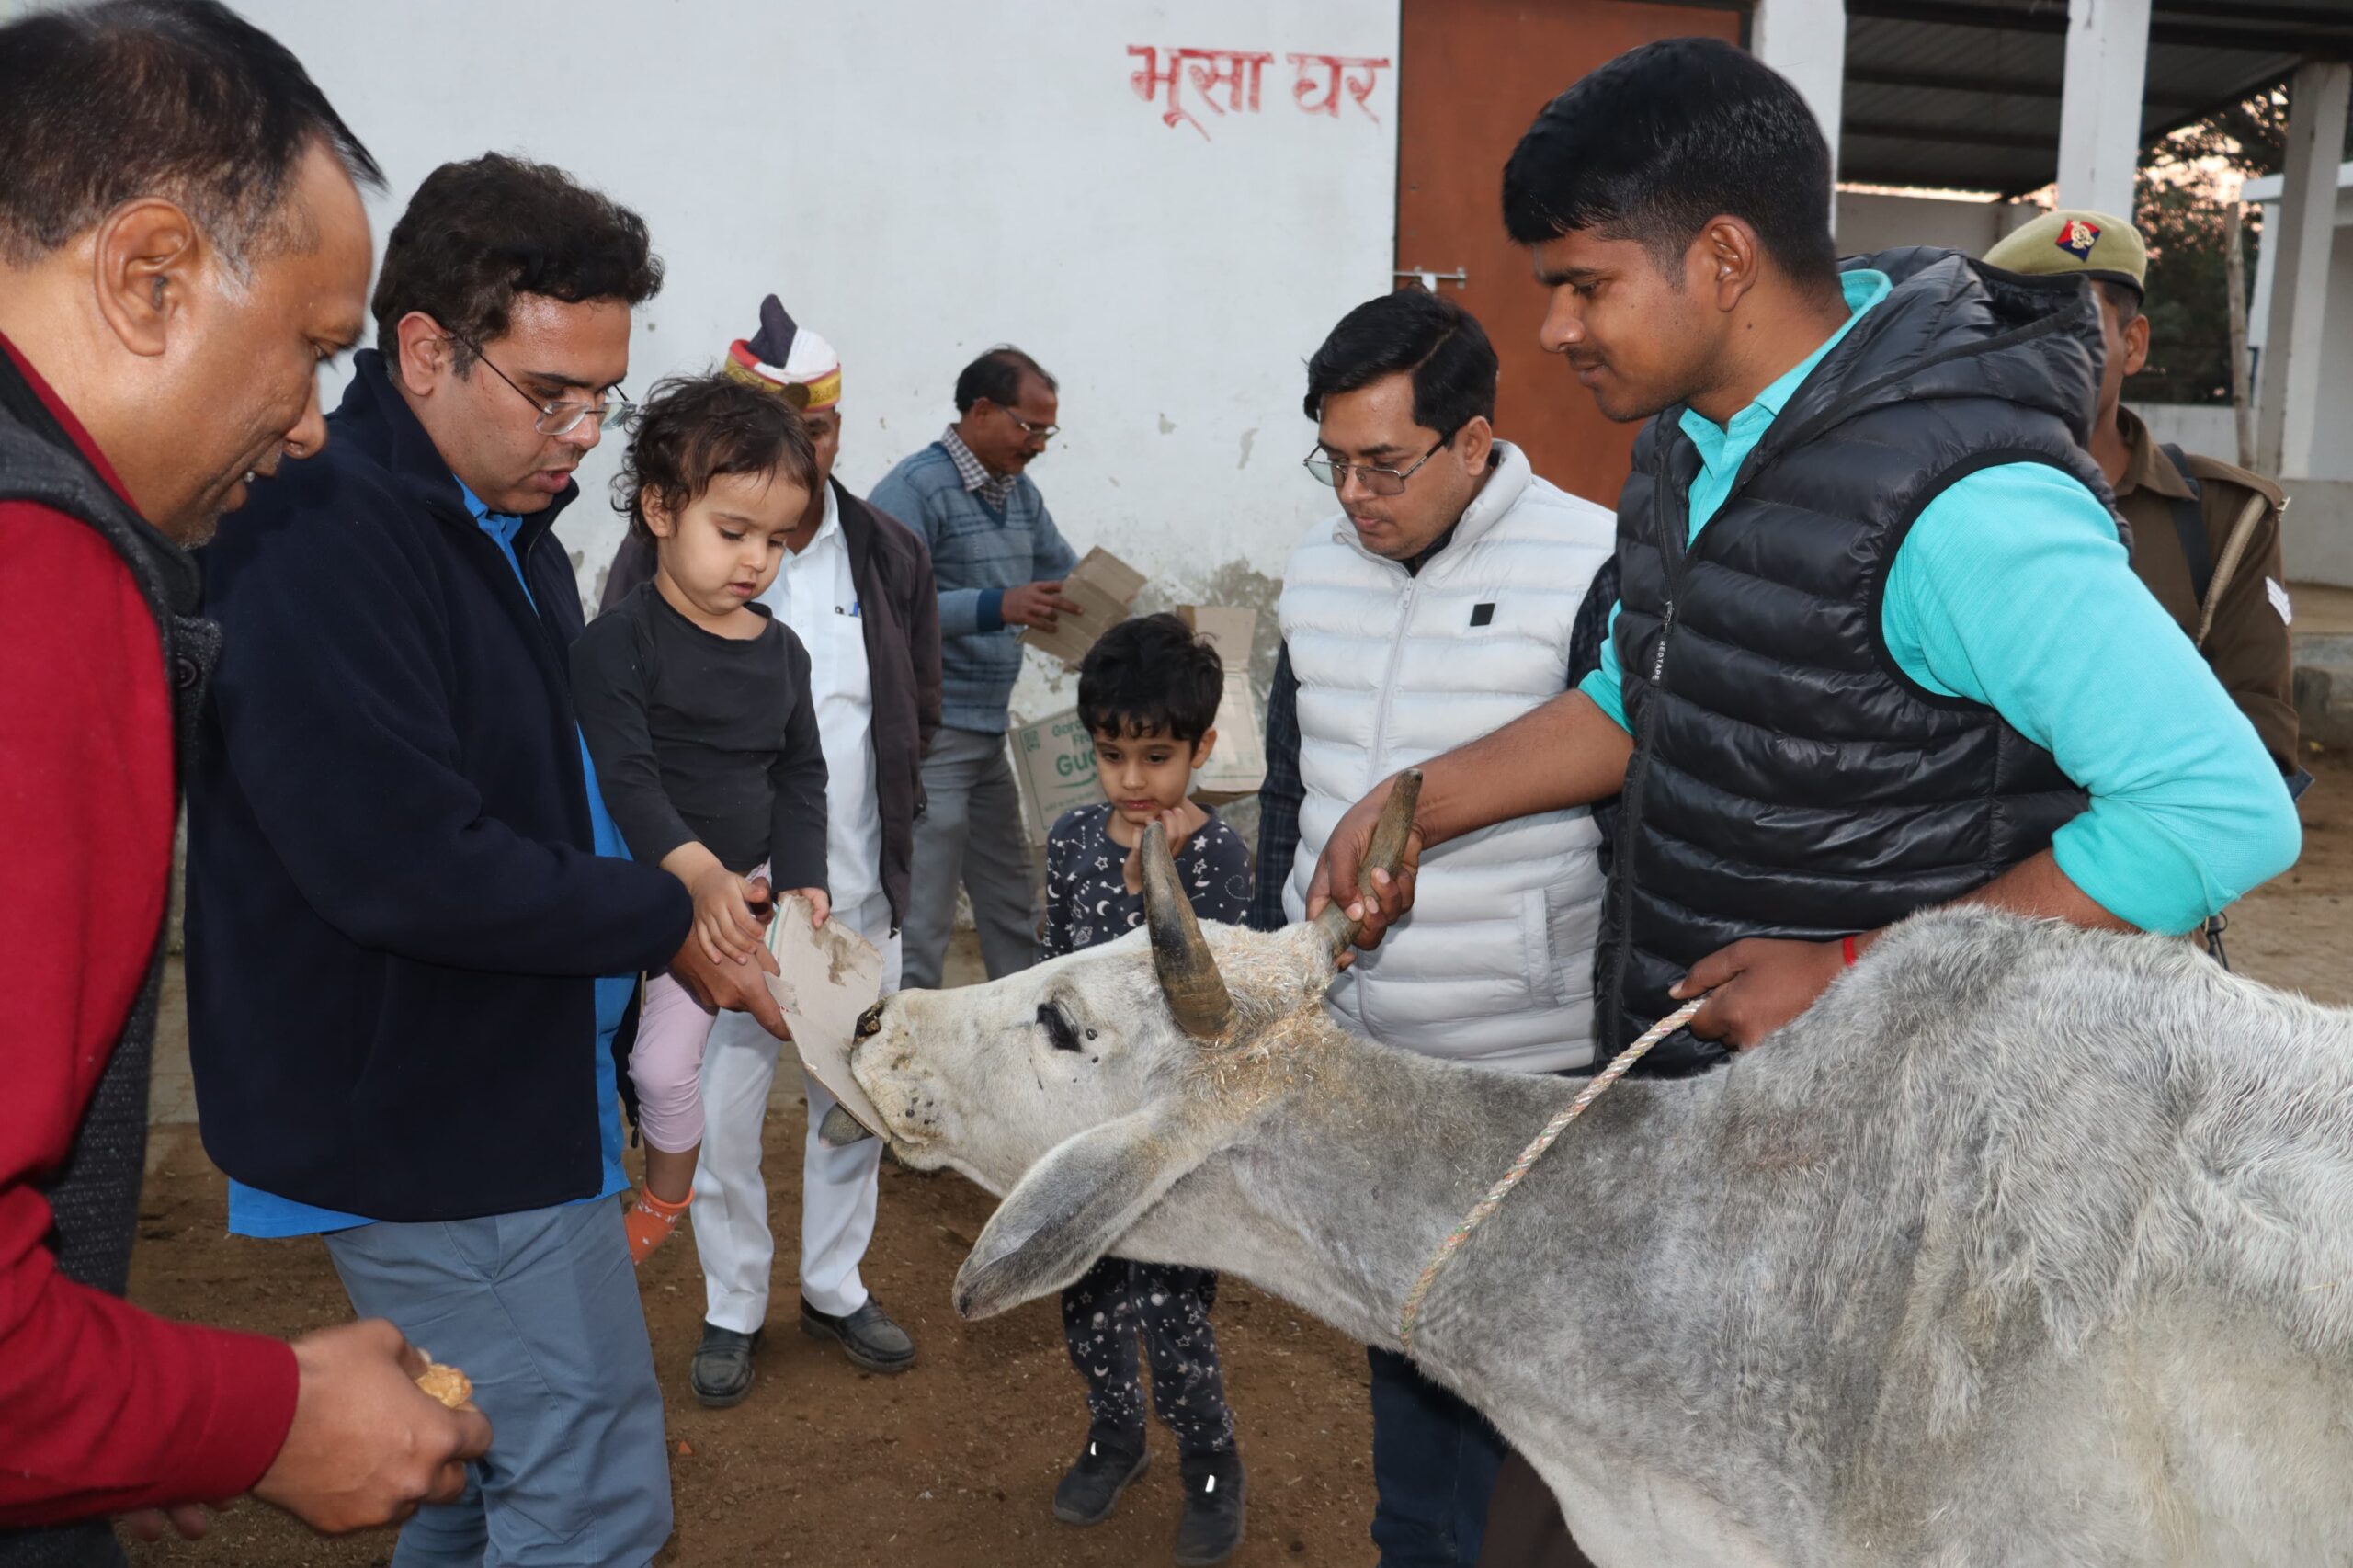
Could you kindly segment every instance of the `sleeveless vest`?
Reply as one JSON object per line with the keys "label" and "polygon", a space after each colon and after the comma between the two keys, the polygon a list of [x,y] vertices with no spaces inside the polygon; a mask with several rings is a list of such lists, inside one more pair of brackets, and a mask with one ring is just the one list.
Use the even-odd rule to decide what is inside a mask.
{"label": "sleeveless vest", "polygon": [[[159,921],[152,943],[148,970],[131,1015],[93,1092],[65,1165],[42,1189],[52,1212],[55,1254],[63,1278],[120,1296],[127,1288],[148,1128],[148,1089],[165,952],[165,921]],[[131,512],[79,459],[0,413],[0,500],[36,502],[83,521],[101,534],[128,565],[155,621],[173,703],[176,758],[184,771],[206,678],[219,653],[219,631],[211,623],[176,613],[176,607],[193,607],[198,592],[194,563]],[[98,1521],[51,1528],[0,1532],[0,1568],[110,1568],[125,1561],[109,1524]],[[14,370],[0,361],[0,376]]]}
{"label": "sleeveless vest", "polygon": [[[1343,516],[1318,525],[1287,564],[1278,614],[1299,686],[1300,770],[1306,792],[1284,905],[1299,920],[1314,863],[1340,815],[1380,778],[1496,729],[1565,690],[1575,623],[1588,584],[1610,558],[1610,514],[1536,477],[1518,448],[1497,442],[1498,461],[1447,544],[1415,574],[1363,549]],[[1503,823],[1439,846],[1423,858],[1413,913],[1334,983],[1327,1003],[1343,1027],[1402,1048],[1504,1069],[1557,1072],[1592,1060],[1592,962],[1603,889],[1599,829],[1582,807]]]}
{"label": "sleeveless vest", "polygon": [[[2084,449],[2103,356],[2097,309],[2075,279],[2029,279],[1982,268],[1960,254],[1915,248],[1847,264],[1886,271],[1895,286],[1811,373],[1747,460],[1721,507],[1688,546],[1688,492],[1699,458],[1671,408],[1642,433],[1618,517],[1622,608],[1615,634],[1634,745],[1619,826],[1600,979],[1602,1050],[1612,1053],[1676,1006],[1665,992],[1699,959],[1747,936],[1827,939],[1879,926],[1971,892],[2042,849],[2087,801],[2051,757],[1986,706],[1931,693],[1906,677],[1881,640],[1881,608],[1889,572],[1908,529],[1938,494],[1973,471],[2023,461],[2051,464],[2109,502],[2108,486]],[[1685,1032],[1662,1044],[1645,1064],[1663,1074],[1701,1069],[1725,1053]]]}

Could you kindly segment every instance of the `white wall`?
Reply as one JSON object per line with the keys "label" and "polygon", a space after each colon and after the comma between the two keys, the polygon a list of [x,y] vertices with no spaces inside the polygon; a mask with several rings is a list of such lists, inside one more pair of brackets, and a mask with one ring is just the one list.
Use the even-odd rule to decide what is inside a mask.
{"label": "white wall", "polygon": [[2155,441],[2181,446],[2186,451],[2213,456],[2228,461],[2237,462],[2238,440],[2234,411],[2229,405],[2186,405],[2131,402],[2128,397],[2129,406],[2143,419]]}
{"label": "white wall", "polygon": [[1841,255],[1864,255],[1910,245],[1943,246],[1980,256],[2004,235],[2039,216],[2043,210],[2030,203],[1987,201],[1901,195],[1890,192],[1842,189],[1836,194],[1836,240]]}
{"label": "white wall", "polygon": [[[2320,376],[2322,409],[2309,474],[2292,477],[2337,482],[2353,481],[2353,448],[2341,436],[2353,421],[2353,162],[2338,168],[2335,243],[2331,252]],[[2353,509],[2335,498],[2334,492],[2317,486],[2309,501],[2301,491],[2285,535],[2291,572],[2320,581],[2353,584]],[[2259,356],[2268,334],[2277,256],[2272,246],[2259,241],[2249,315],[2249,340]],[[2247,182],[2243,198],[2262,207],[2264,236],[2281,233],[2281,178],[2276,176]],[[2325,549],[2315,542],[2301,566],[2298,562],[2300,535],[2310,530],[2347,533],[2346,539],[2330,538]]]}
{"label": "white wall", "polygon": [[1846,0],[1755,0],[1751,14],[1750,42],[1758,58],[1795,85],[1820,123],[1835,165],[1839,148],[1847,33]]}
{"label": "white wall", "polygon": [[[237,0],[242,11],[294,50],[385,167],[393,195],[374,208],[378,244],[420,177],[440,162],[498,148],[553,161],[644,214],[669,270],[665,290],[641,312],[627,389],[639,394],[662,372],[706,366],[756,325],[757,301],[769,290],[843,352],[847,373],[841,477],[861,492],[950,419],[953,376],[971,356],[1000,340],[1019,343],[1061,379],[1063,436],[1032,472],[1075,546],[1108,545],[1184,599],[1224,566],[1272,574],[1328,498],[1295,465],[1313,436],[1299,409],[1302,362],[1343,310],[1389,287],[1395,186],[1396,0],[1022,0],[995,6],[953,0],[678,0],[658,6],[641,0],[406,0],[364,6],[307,0]],[[1131,44],[1265,51],[1257,112],[1213,114],[1189,82],[1181,101],[1201,126],[1164,124],[1165,90],[1145,103],[1131,85]],[[593,592],[620,532],[602,499],[614,458],[609,444],[581,469],[585,494],[560,528]],[[1290,52],[1387,58],[1363,107],[1344,93],[1336,117],[1302,108]]]}
{"label": "white wall", "polygon": [[[2353,163],[2340,168],[2336,217],[2336,240],[2330,256],[2320,372],[2321,415],[2308,474],[2294,476],[2336,481],[2353,481],[2353,447],[2339,437],[2353,419]],[[2268,331],[2276,258],[2274,248],[2259,241],[2249,315],[2249,341],[2259,357]],[[2262,206],[2264,236],[2281,233],[2280,180],[2277,176],[2247,182],[2245,198]]]}

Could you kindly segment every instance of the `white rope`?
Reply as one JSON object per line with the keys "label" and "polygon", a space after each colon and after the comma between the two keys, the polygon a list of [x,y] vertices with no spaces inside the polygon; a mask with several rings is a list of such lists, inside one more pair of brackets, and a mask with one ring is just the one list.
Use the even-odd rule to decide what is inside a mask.
{"label": "white rope", "polygon": [[1683,1027],[1698,1013],[1706,999],[1696,998],[1658,1022],[1618,1055],[1561,1113],[1557,1113],[1438,1248],[1405,1297],[1400,1314],[1400,1335],[1403,1347],[1409,1354],[1422,1303],[1438,1274],[1476,1227],[1491,1215],[1567,1127],[1656,1044]]}

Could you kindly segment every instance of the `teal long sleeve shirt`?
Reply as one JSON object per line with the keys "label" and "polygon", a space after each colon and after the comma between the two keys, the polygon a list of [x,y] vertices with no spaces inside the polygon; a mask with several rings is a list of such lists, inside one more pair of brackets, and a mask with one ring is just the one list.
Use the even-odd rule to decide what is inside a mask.
{"label": "teal long sleeve shirt", "polygon": [[[2184,934],[2295,861],[2302,835],[2290,799],[2255,732],[2177,626],[2135,576],[2108,507],[2072,476],[2041,463],[1987,467],[1955,482],[1924,510],[1895,554],[1881,610],[1882,638],[1903,673],[1928,691],[1985,704],[2040,747],[2092,798],[2089,808],[2053,836],[2058,867],[2082,892],[2119,918],[2147,930]],[[1695,540],[1728,494],[1743,463],[1809,371],[1891,288],[1885,275],[1866,269],[1843,275],[1850,314],[1846,325],[1722,427],[1687,409],[1680,422],[1703,464],[1690,487],[1688,537]],[[1600,666],[1579,687],[1622,727],[1628,727],[1613,616]]]}

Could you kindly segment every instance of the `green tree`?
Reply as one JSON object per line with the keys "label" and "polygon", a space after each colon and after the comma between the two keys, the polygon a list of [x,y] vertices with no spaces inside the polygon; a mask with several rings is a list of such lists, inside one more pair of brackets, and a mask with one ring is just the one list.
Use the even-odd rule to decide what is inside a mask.
{"label": "green tree", "polygon": [[[2147,244],[2150,256],[2144,312],[2150,320],[2150,352],[2145,369],[2127,383],[2127,402],[2227,404],[2231,399],[2230,332],[2225,255],[2225,216],[2214,177],[2196,177],[2206,171],[2144,162],[2138,175],[2134,221]],[[2253,275],[2252,247],[2245,257],[2250,280]]]}
{"label": "green tree", "polygon": [[[2147,243],[2150,256],[2145,311],[2151,320],[2149,363],[2125,389],[2128,401],[2227,404],[2231,394],[2224,197],[2245,179],[2278,172],[2283,164],[2288,115],[2286,88],[2275,85],[2157,141],[2143,154],[2137,176],[2134,221]],[[2243,231],[2243,259],[2251,289],[2259,215],[2251,211]]]}

